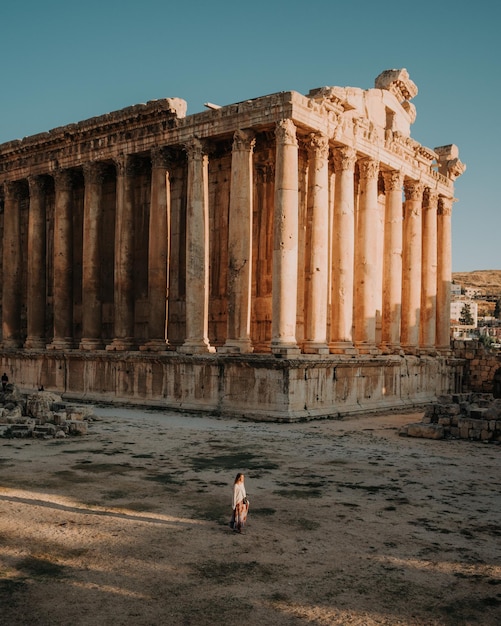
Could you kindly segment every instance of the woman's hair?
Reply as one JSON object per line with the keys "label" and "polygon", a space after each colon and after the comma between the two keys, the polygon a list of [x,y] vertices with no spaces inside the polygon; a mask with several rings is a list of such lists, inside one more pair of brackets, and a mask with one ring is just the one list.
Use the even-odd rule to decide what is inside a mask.
{"label": "woman's hair", "polygon": [[238,481],[239,483],[240,478],[244,476],[243,475],[242,473],[238,473],[236,476],[234,483],[235,485]]}

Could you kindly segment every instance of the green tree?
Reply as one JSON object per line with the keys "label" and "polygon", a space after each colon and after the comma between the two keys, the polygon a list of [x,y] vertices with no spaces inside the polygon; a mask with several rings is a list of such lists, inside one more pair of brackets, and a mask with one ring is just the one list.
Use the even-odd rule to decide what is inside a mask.
{"label": "green tree", "polygon": [[495,304],[495,306],[493,316],[497,319],[501,319],[501,298],[498,298]]}
{"label": "green tree", "polygon": [[471,308],[469,303],[465,303],[461,311],[460,317],[459,318],[459,322],[461,325],[468,326],[472,326],[474,325],[474,321],[473,316],[471,312]]}

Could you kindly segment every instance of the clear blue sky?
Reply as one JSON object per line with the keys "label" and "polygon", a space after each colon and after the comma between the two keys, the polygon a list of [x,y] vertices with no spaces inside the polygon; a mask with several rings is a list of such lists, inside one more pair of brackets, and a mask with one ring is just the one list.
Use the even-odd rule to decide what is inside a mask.
{"label": "clear blue sky", "polygon": [[453,272],[480,269],[501,269],[501,35],[501,5],[492,0],[454,1],[417,0],[413,2],[361,0],[356,1],[316,0],[286,1],[170,0],[2,0],[0,7],[0,56],[1,60],[0,143],[153,99],[178,96],[188,101],[188,114],[203,111],[203,103],[209,101],[223,105],[280,91],[294,90],[304,93],[315,87],[333,85],[372,88],[376,76],[385,69],[405,67],[420,90],[414,101],[418,117],[412,129],[412,137],[429,148],[451,143],[457,144],[468,171],[456,182],[456,202],[453,213]]}

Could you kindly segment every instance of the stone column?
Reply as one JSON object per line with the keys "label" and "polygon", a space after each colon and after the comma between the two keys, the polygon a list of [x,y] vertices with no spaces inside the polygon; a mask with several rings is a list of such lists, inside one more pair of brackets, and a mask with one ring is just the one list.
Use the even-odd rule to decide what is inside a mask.
{"label": "stone column", "polygon": [[60,170],[54,173],[55,189],[54,252],[54,275],[53,298],[54,322],[54,334],[52,342],[46,348],[56,350],[65,350],[73,348],[73,229],[72,220],[73,180],[72,173],[68,170]]}
{"label": "stone column", "polygon": [[378,200],[378,184],[379,162],[368,158],[359,161],[360,179],[359,206],[357,225],[357,244],[355,250],[355,307],[354,332],[355,346],[361,354],[376,354],[378,351],[375,344],[376,340],[376,298],[375,289],[379,282],[377,274],[382,272],[382,259],[377,256],[380,215]]}
{"label": "stone column", "polygon": [[208,335],[209,277],[209,216],[208,193],[208,158],[201,140],[195,138],[185,146],[188,156],[187,191],[186,243],[186,339],[183,345],[177,351],[189,354],[215,352],[214,348],[210,346]]}
{"label": "stone column", "polygon": [[271,352],[279,356],[293,356],[300,353],[296,340],[297,281],[298,269],[298,147],[295,124],[289,119],[284,119],[277,123],[275,132],[276,140],[276,164],[274,210],[273,260],[272,279],[272,329]]}
{"label": "stone column", "polygon": [[354,171],[356,160],[356,152],[353,148],[346,146],[334,149],[333,153],[335,173],[332,257],[331,328],[331,340],[329,346],[331,353],[352,354],[356,353],[353,343],[353,313],[354,277],[355,221],[354,198]]}
{"label": "stone column", "polygon": [[433,352],[435,350],[437,317],[437,213],[438,193],[430,188],[426,188],[423,195],[422,244],[422,266],[420,333],[420,348]]}
{"label": "stone column", "polygon": [[102,316],[101,286],[100,273],[102,262],[100,244],[102,208],[102,189],[105,172],[105,166],[101,163],[87,163],[83,168],[85,182],[83,228],[82,294],[82,338],[80,344],[80,349],[87,350],[103,349],[103,342],[101,338]]}
{"label": "stone column", "polygon": [[398,352],[400,348],[400,335],[402,288],[402,241],[403,233],[402,229],[403,215],[402,196],[403,174],[399,171],[394,170],[383,172],[386,198],[385,207],[384,247],[383,270],[383,297],[382,320],[382,348],[388,352]]}
{"label": "stone column", "polygon": [[404,184],[405,196],[403,230],[402,286],[402,309],[401,332],[401,345],[407,353],[416,353],[419,341],[420,310],[421,302],[421,273],[422,251],[422,203],[424,187],[420,181],[406,180]]}
{"label": "stone column", "polygon": [[228,249],[228,304],[227,337],[223,351],[232,352],[248,353],[253,351],[250,335],[252,268],[253,184],[253,152],[255,144],[255,134],[251,131],[239,130],[234,133],[232,152],[230,194]]}
{"label": "stone column", "polygon": [[105,349],[120,351],[134,349],[134,298],[133,285],[134,263],[134,224],[133,219],[135,162],[133,157],[129,155],[124,155],[115,161],[117,178],[116,183],[115,249],[114,272],[114,338],[111,344],[107,345]]}
{"label": "stone column", "polygon": [[436,348],[447,353],[450,349],[450,319],[451,297],[452,269],[452,251],[451,226],[452,206],[455,199],[440,195],[438,201],[437,230],[437,249],[438,253],[437,266],[437,317]]}
{"label": "stone column", "polygon": [[307,279],[307,290],[305,306],[306,325],[305,340],[303,349],[305,353],[328,354],[327,335],[328,272],[329,212],[329,171],[328,167],[329,145],[327,137],[319,132],[311,135],[308,147],[309,153],[309,187],[311,219],[311,226],[309,272]]}
{"label": "stone column", "polygon": [[170,223],[171,211],[169,157],[168,153],[163,149],[154,149],[151,154],[151,186],[149,228],[148,272],[148,289],[149,311],[148,329],[149,339],[144,345],[139,350],[164,351],[168,348],[167,330],[170,252]]}
{"label": "stone column", "polygon": [[40,176],[30,176],[28,180],[30,197],[28,227],[28,254],[27,293],[27,337],[24,345],[25,349],[44,349],[46,345],[45,329],[46,315],[46,211],[45,180]]}
{"label": "stone column", "polygon": [[3,314],[2,320],[3,348],[19,348],[21,344],[21,295],[22,273],[22,258],[20,230],[20,203],[22,191],[21,184],[17,182],[4,182],[4,219],[3,252],[2,300]]}

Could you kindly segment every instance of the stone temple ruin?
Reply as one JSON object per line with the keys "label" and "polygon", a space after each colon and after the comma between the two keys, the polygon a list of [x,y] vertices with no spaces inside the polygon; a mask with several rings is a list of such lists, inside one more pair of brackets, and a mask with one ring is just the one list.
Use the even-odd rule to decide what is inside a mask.
{"label": "stone temple ruin", "polygon": [[8,384],[0,393],[0,437],[11,438],[37,438],[42,439],[65,438],[72,435],[87,435],[89,421],[93,421],[93,408],[89,405],[80,405],[63,402],[61,396],[52,392],[40,391],[25,395],[14,385]]}
{"label": "stone temple ruin", "polygon": [[22,390],[44,388],[69,398],[121,402],[285,421],[428,404],[438,396],[460,391],[463,365],[450,351],[451,218],[455,179],[465,171],[454,145],[426,148],[410,137],[416,111],[411,101],[418,91],[405,69],[385,71],[376,78],[374,88],[322,87],[305,94],[282,92],[186,116],[186,102],[175,97],[150,102],[0,145],[1,366]]}

